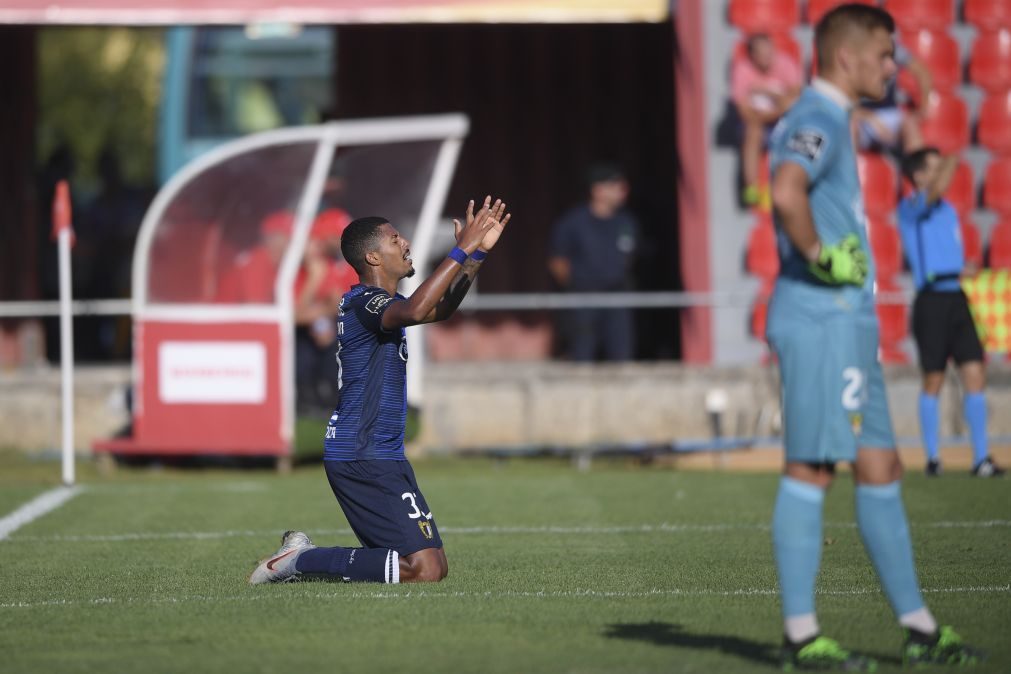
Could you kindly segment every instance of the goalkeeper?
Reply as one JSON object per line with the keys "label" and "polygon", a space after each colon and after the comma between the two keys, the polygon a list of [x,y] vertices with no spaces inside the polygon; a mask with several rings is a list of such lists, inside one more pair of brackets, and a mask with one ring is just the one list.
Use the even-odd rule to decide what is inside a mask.
{"label": "goalkeeper", "polygon": [[968,664],[980,657],[951,628],[939,626],[921,597],[900,489],[902,468],[896,451],[881,368],[877,360],[878,328],[872,288],[873,276],[856,161],[849,131],[849,112],[861,97],[880,99],[895,72],[892,18],[879,8],[853,4],[836,7],[817,24],[815,38],[820,78],[816,78],[777,126],[771,138],[772,194],[782,268],[771,300],[767,337],[779,360],[783,390],[786,463],[775,506],[772,525],[774,554],[780,581],[785,639],[782,654],[784,668],[873,671],[876,664],[823,635],[815,614],[815,586],[822,546],[822,510],[824,495],[834,476],[837,461],[853,464],[857,522],[863,542],[904,635],[903,658],[906,663]]}

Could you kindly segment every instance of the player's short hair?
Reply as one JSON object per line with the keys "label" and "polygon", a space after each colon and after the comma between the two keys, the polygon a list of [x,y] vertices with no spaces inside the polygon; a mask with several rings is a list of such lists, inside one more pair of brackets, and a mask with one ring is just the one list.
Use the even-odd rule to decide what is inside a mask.
{"label": "player's short hair", "polygon": [[912,183],[914,174],[922,170],[926,167],[927,161],[930,155],[934,154],[941,155],[940,151],[937,147],[930,146],[919,149],[904,156],[901,163],[902,174]]}
{"label": "player's short hair", "polygon": [[365,271],[366,265],[365,256],[370,252],[374,251],[378,246],[378,234],[381,226],[390,222],[386,218],[375,216],[368,216],[353,220],[346,228],[341,236],[341,252],[346,261],[361,275]]}
{"label": "player's short hair", "polygon": [[823,72],[831,67],[833,55],[841,40],[849,31],[856,29],[869,32],[880,28],[892,33],[896,30],[893,18],[886,10],[873,6],[853,3],[838,6],[826,13],[818,23],[815,30],[815,41],[819,71]]}

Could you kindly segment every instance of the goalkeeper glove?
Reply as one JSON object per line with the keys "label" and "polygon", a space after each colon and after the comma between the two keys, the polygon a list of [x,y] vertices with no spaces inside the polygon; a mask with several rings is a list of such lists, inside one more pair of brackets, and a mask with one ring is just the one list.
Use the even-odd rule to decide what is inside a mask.
{"label": "goalkeeper glove", "polygon": [[821,245],[817,259],[810,263],[809,270],[817,278],[826,283],[836,285],[851,284],[859,286],[863,284],[866,278],[868,270],[868,258],[866,252],[862,249],[859,237],[855,234],[850,234],[837,244],[833,245]]}

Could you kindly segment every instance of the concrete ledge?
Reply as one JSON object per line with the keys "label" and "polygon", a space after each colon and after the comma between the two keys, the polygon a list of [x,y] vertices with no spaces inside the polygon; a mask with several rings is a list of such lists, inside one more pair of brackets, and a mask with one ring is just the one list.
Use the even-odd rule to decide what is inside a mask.
{"label": "concrete ledge", "polygon": [[[718,368],[698,367],[669,363],[635,363],[616,365],[582,365],[548,362],[431,364],[426,373],[422,434],[417,443],[424,449],[452,450],[509,446],[573,446],[609,443],[658,443],[711,437],[712,429],[705,405],[706,394],[717,387],[726,393],[727,405],[722,421],[725,435],[774,436],[779,434],[778,371],[773,367],[757,366]],[[50,450],[60,445],[59,374],[57,367],[0,372],[0,447],[31,451]],[[129,366],[79,366],[75,377],[76,446],[86,454],[95,439],[107,438],[128,422],[123,394],[130,380]],[[917,402],[921,377],[915,367],[904,366],[885,369],[895,431],[899,437],[918,437]],[[989,365],[990,435],[1011,435],[1011,368],[1006,361]],[[965,435],[959,389],[952,374],[942,396],[942,436]]]}

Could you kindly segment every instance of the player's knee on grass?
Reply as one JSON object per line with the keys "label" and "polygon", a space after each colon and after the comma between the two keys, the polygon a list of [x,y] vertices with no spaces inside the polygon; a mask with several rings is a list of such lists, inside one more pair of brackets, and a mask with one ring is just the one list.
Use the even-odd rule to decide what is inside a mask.
{"label": "player's knee on grass", "polygon": [[444,579],[448,574],[448,562],[442,549],[426,549],[400,558],[400,582],[438,582]]}

